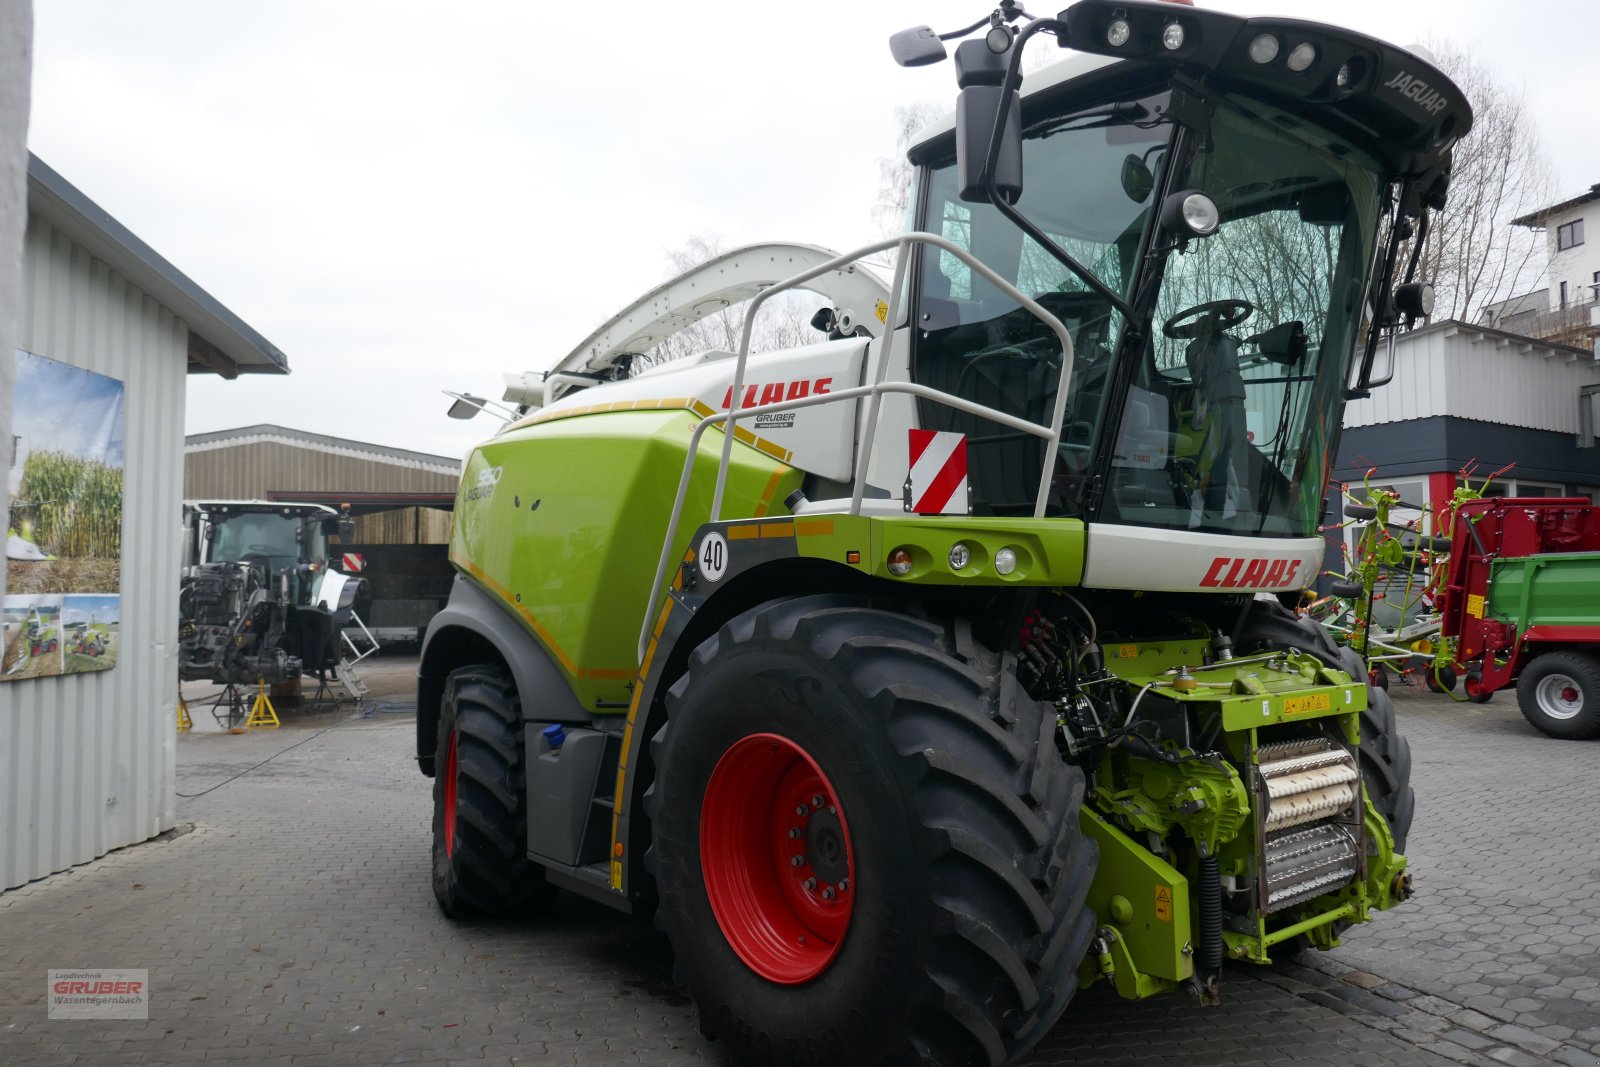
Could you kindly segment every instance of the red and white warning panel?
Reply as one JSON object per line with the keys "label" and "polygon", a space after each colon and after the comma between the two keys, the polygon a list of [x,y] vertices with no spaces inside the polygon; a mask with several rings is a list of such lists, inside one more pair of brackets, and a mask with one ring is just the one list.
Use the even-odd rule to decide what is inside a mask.
{"label": "red and white warning panel", "polygon": [[364,559],[363,555],[356,553],[342,553],[342,570],[346,573],[358,573],[364,569]]}
{"label": "red and white warning panel", "polygon": [[966,435],[959,433],[909,429],[910,472],[908,478],[911,511],[922,514],[967,514],[969,509],[967,447]]}

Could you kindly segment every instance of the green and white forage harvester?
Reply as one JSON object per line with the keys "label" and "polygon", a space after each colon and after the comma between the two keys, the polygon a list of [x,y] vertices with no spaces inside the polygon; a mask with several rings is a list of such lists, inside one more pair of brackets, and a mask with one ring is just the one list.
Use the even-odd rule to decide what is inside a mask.
{"label": "green and white forage harvester", "polygon": [[[1453,146],[1472,123],[1463,94],[1422,55],[1317,22],[1235,16],[1156,0],[1083,0],[1048,19],[1010,4],[949,35],[914,28],[890,42],[902,65],[937,61],[957,36],[958,110],[911,146],[913,231],[843,256],[796,244],[737,250],[657,288],[606,323],[549,373],[511,376],[516,418],[466,460],[453,537],[454,595],[428,631],[419,674],[418,762],[434,780],[433,889],[450,916],[537,906],[557,887],[630,911],[654,908],[703,1023],[745,1062],[998,1064],[1022,1055],[1056,1023],[1076,989],[1104,980],[1131,999],[1182,989],[1213,1002],[1225,959],[1265,964],[1287,952],[1335,946],[1340,931],[1406,899],[1411,757],[1385,693],[1368,689],[1364,665],[1286,608],[1320,569],[1325,488],[1345,400],[1382,383],[1381,349],[1429,306],[1405,248],[1444,204]],[[770,295],[795,287],[824,294],[817,345],[749,356],[750,323]],[[641,369],[640,354],[709,310],[752,295],[743,347]],[[1021,81],[1019,56],[1030,41],[1066,57]],[[858,262],[887,248],[899,253],[887,287]]]}

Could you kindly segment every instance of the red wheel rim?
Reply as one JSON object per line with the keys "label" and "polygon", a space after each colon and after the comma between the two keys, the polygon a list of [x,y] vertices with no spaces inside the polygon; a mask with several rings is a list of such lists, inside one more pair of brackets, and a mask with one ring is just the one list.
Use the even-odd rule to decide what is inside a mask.
{"label": "red wheel rim", "polygon": [[1483,689],[1481,681],[1478,677],[1469,676],[1465,684],[1465,690],[1468,696],[1474,697],[1482,695]]}
{"label": "red wheel rim", "polygon": [[444,789],[442,827],[446,857],[452,856],[455,839],[457,796],[457,749],[456,734],[452,732],[449,739],[444,768]]}
{"label": "red wheel rim", "polygon": [[763,733],[744,737],[724,753],[711,773],[702,805],[700,831],[702,874],[713,913],[733,951],[758,975],[778,984],[800,984],[822,973],[838,953],[848,928],[857,888],[849,833],[837,794],[816,761],[797,744],[777,734]]}

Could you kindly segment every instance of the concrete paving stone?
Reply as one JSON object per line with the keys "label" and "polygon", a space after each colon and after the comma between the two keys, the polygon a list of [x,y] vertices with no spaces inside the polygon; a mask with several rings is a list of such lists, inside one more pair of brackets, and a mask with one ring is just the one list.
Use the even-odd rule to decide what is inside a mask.
{"label": "concrete paving stone", "polygon": [[1542,1060],[1519,1049],[1506,1046],[1502,1046],[1491,1050],[1486,1054],[1489,1058],[1510,1067],[1539,1067]]}
{"label": "concrete paving stone", "polygon": [[[0,1027],[0,1064],[85,1058],[93,1036],[132,1032],[44,1021],[41,993],[45,968],[101,963],[84,957],[84,945],[152,972],[152,1020],[132,1057],[161,1055],[161,1061],[228,1062],[244,1038],[255,1060],[346,1064],[471,1062],[704,1064],[725,1062],[725,1047],[699,1035],[694,1007],[671,983],[671,953],[648,924],[567,896],[542,913],[504,922],[451,924],[439,917],[427,884],[431,784],[415,772],[410,721],[388,715],[339,727],[203,798],[180,800],[179,819],[194,831],[159,844],[134,847],[0,897],[9,958],[0,967],[0,1004],[19,1005]],[[1443,1020],[1466,1004],[1459,990],[1487,973],[1517,975],[1518,992],[1485,987],[1497,1005],[1534,992],[1534,975],[1600,979],[1600,961],[1560,950],[1584,947],[1563,934],[1600,923],[1600,908],[1581,894],[1591,867],[1560,841],[1545,812],[1580,809],[1587,768],[1568,747],[1544,745],[1504,718],[1397,696],[1403,727],[1412,738],[1419,805],[1408,854],[1423,889],[1419,898],[1345,934],[1342,946],[1286,979],[1256,968],[1228,968],[1218,1009],[1194,1009],[1180,994],[1141,1004],[1122,1001],[1103,985],[1083,991],[1025,1064],[1326,1065],[1483,1063],[1472,1050],[1409,1024],[1466,1034],[1472,1030]],[[177,739],[180,790],[209,786],[310,734],[293,722],[274,735],[191,734]],[[1541,989],[1539,1015],[1583,1034],[1578,992],[1597,983]],[[108,909],[104,891],[135,882],[148,888]],[[1529,870],[1544,872],[1536,893],[1526,884]],[[1520,936],[1549,940],[1519,947]]]}
{"label": "concrete paving stone", "polygon": [[1553,1054],[1552,1059],[1556,1062],[1571,1067],[1600,1067],[1600,1056],[1578,1049],[1570,1047],[1564,1047]]}
{"label": "concrete paving stone", "polygon": [[1470,1050],[1481,1050],[1495,1046],[1496,1042],[1480,1033],[1470,1030],[1454,1028],[1442,1031],[1438,1034],[1440,1038],[1462,1046]]}
{"label": "concrete paving stone", "polygon": [[1472,1009],[1464,1009],[1452,1013],[1448,1017],[1450,1021],[1460,1026],[1480,1032],[1487,1032],[1495,1027],[1503,1024],[1499,1021]]}
{"label": "concrete paving stone", "polygon": [[1545,1037],[1519,1026],[1507,1024],[1497,1027],[1489,1031],[1489,1036],[1501,1041],[1541,1055],[1548,1055],[1560,1046],[1560,1042]]}
{"label": "concrete paving stone", "polygon": [[1492,1062],[1467,1049],[1448,1041],[1436,1039],[1419,1043],[1417,1047],[1419,1051],[1444,1058],[1469,1067],[1478,1067]]}
{"label": "concrete paving stone", "polygon": [[1387,999],[1402,1002],[1408,1002],[1420,995],[1417,991],[1409,987],[1390,982],[1374,988],[1373,992]]}

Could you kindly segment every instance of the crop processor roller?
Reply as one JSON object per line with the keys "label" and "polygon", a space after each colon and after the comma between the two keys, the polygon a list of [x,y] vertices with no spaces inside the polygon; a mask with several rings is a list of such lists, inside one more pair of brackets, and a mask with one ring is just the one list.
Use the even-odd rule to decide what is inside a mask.
{"label": "crop processor roller", "polygon": [[1260,819],[1258,869],[1262,872],[1260,906],[1265,913],[1274,913],[1362,878],[1362,822],[1359,817],[1360,775],[1354,750],[1329,737],[1264,744],[1258,750],[1258,810]]}

